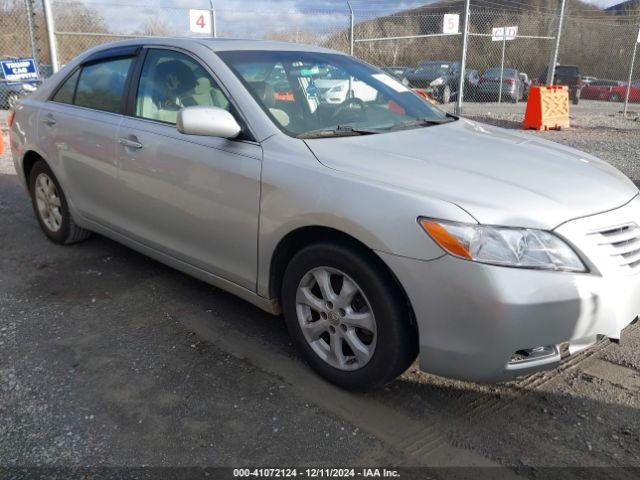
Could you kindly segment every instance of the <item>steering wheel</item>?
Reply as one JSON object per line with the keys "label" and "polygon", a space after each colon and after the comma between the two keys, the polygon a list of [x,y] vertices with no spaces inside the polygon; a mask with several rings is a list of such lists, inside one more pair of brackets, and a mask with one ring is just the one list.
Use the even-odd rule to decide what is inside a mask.
{"label": "steering wheel", "polygon": [[351,97],[344,100],[333,114],[331,119],[335,120],[342,116],[344,113],[348,112],[352,113],[357,112],[359,117],[362,113],[367,107],[365,103],[360,99],[355,97]]}

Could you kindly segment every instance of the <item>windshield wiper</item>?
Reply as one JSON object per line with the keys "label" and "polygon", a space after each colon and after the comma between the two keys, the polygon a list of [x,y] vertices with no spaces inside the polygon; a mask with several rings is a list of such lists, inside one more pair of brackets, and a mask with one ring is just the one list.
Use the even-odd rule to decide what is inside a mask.
{"label": "windshield wiper", "polygon": [[392,131],[411,128],[416,127],[425,127],[450,123],[457,120],[457,117],[447,114],[447,118],[438,119],[434,119],[420,118],[398,124],[390,128],[389,130]]}
{"label": "windshield wiper", "polygon": [[380,130],[365,129],[361,129],[348,125],[339,125],[334,129],[319,129],[306,132],[297,135],[297,138],[303,139],[350,136],[367,135],[380,133]]}

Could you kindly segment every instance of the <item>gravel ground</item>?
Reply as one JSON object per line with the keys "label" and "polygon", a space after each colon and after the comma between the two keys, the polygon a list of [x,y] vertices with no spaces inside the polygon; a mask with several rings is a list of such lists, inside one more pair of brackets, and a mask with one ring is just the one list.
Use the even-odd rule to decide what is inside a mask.
{"label": "gravel ground", "polygon": [[[630,326],[619,346],[604,342],[564,364],[560,369],[495,386],[452,381],[419,372],[415,366],[383,390],[360,396],[347,393],[328,385],[311,373],[294,353],[281,318],[268,315],[230,295],[177,272],[109,240],[96,236],[72,248],[53,245],[40,233],[27,196],[18,183],[9,156],[0,156],[0,393],[0,466],[68,466],[91,465],[132,466],[437,465],[534,466],[525,473],[531,478],[548,478],[547,466],[595,466],[619,468],[592,472],[563,470],[563,478],[633,478],[640,467],[640,326]],[[576,128],[560,132],[530,133],[581,148],[610,161],[636,180],[640,179],[637,156],[640,140],[639,123],[609,116],[610,104],[596,105],[590,114],[588,102],[582,102],[572,121]],[[467,105],[466,116],[516,128],[522,106]]]}

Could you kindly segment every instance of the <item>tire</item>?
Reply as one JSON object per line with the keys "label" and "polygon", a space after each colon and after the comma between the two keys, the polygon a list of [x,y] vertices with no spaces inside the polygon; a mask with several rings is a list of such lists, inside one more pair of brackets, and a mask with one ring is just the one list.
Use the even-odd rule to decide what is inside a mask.
{"label": "tire", "polygon": [[71,215],[65,195],[57,179],[47,164],[44,160],[38,160],[32,167],[29,178],[29,190],[35,215],[41,228],[47,237],[56,244],[73,244],[87,239],[92,233],[76,225]]}
{"label": "tire", "polygon": [[440,95],[440,99],[442,104],[448,104],[451,100],[451,89],[449,85],[445,85],[442,90]]}
{"label": "tire", "polygon": [[612,102],[622,102],[622,98],[618,93],[614,93],[609,96],[609,101]]}
{"label": "tire", "polygon": [[[286,324],[293,340],[313,370],[332,383],[350,390],[365,391],[379,387],[389,382],[405,371],[417,357],[418,341],[417,329],[410,323],[410,311],[392,276],[373,259],[356,249],[331,243],[317,243],[303,248],[290,261],[285,271],[282,286],[282,302]],[[318,279],[327,278],[325,290],[331,288],[333,304],[327,307]],[[302,330],[304,322],[317,328]],[[364,328],[354,327],[352,322],[359,317],[358,324]],[[341,295],[345,290],[356,293],[351,296]],[[356,345],[359,349],[352,349],[349,345]],[[332,349],[331,345],[340,346]]]}

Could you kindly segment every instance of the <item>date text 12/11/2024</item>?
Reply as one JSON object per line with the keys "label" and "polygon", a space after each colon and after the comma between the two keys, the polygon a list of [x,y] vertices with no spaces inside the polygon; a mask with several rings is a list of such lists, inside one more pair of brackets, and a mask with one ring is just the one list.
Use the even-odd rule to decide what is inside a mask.
{"label": "date text 12/11/2024", "polygon": [[254,469],[246,468],[241,469],[233,469],[233,478],[294,478],[298,477],[315,478],[385,478],[400,478],[398,470],[382,468],[363,468],[359,469],[353,468],[306,468],[302,469],[292,468],[258,468]]}

